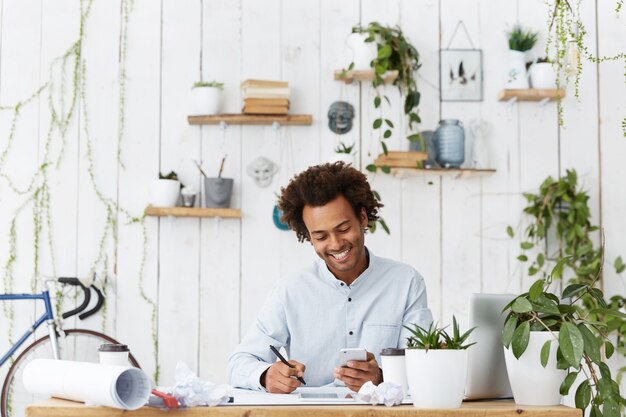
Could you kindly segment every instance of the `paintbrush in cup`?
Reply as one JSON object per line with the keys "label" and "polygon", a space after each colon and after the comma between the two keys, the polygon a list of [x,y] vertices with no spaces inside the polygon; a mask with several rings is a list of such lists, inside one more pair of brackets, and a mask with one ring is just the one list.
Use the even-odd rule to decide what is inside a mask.
{"label": "paintbrush in cup", "polygon": [[196,160],[193,160],[193,161],[200,172],[205,178],[208,178],[207,174],[203,171],[201,164]]}
{"label": "paintbrush in cup", "polygon": [[221,162],[218,174],[218,178],[221,178],[221,176],[223,172],[225,161],[227,154],[225,154],[221,161]]}

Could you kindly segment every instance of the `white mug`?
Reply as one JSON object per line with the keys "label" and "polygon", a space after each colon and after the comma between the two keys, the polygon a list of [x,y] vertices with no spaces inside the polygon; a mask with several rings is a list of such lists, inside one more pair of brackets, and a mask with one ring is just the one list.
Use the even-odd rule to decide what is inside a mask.
{"label": "white mug", "polygon": [[382,364],[383,376],[384,382],[390,382],[402,387],[404,395],[405,397],[408,392],[408,387],[406,371],[405,350],[396,348],[386,348],[381,351],[380,355]]}
{"label": "white mug", "polygon": [[129,359],[129,349],[127,345],[119,344],[102,344],[99,349],[99,360],[100,364],[107,365],[130,366]]}

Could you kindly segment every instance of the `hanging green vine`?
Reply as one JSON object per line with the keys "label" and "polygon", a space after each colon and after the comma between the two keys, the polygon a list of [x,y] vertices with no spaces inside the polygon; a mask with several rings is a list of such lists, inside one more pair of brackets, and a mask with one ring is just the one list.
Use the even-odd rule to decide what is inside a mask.
{"label": "hanging green vine", "polygon": [[[146,257],[147,235],[143,217],[135,217],[101,191],[95,174],[92,141],[89,128],[89,116],[86,93],[87,78],[86,63],[82,54],[82,50],[86,27],[93,0],[80,0],[80,20],[78,37],[64,53],[52,61],[49,68],[49,81],[40,87],[26,99],[11,106],[0,106],[0,111],[13,111],[12,121],[5,147],[0,155],[0,178],[4,179],[16,196],[23,199],[10,222],[9,239],[9,256],[5,265],[3,280],[3,290],[8,293],[14,292],[14,282],[13,267],[17,259],[17,220],[25,207],[32,205],[34,264],[30,284],[33,293],[41,274],[40,268],[42,243],[49,246],[51,268],[56,277],[56,262],[53,242],[51,209],[52,201],[48,179],[48,170],[51,166],[60,167],[66,151],[68,131],[75,115],[80,114],[82,127],[85,139],[88,177],[99,202],[103,205],[106,213],[104,229],[100,235],[96,254],[89,271],[89,276],[94,276],[97,271],[104,279],[100,286],[106,296],[110,260],[107,249],[111,243],[114,249],[113,263],[117,265],[118,231],[118,216],[123,215],[127,220],[127,224],[140,224],[142,229],[143,247],[139,279],[139,290],[142,298],[152,309],[151,320],[155,362],[154,380],[158,383],[159,369],[158,361],[157,316],[156,303],[147,295],[143,287]],[[47,131],[40,164],[32,176],[26,188],[20,188],[14,179],[3,170],[5,162],[10,156],[22,108],[41,97],[47,92],[46,102],[50,115],[50,124]],[[128,24],[135,0],[122,0],[122,15],[120,49],[117,149],[117,169],[124,168],[122,161],[122,143],[126,122],[126,67],[128,47]],[[3,315],[9,320],[8,339],[12,345],[14,314],[13,306],[3,302]],[[55,299],[55,311],[60,318],[64,294],[57,289]],[[52,155],[52,144],[58,136],[60,144],[58,154]],[[102,312],[102,330],[106,333],[106,302]],[[71,91],[68,91],[67,78],[71,78]],[[69,100],[65,99],[69,92]]]}
{"label": "hanging green vine", "polygon": [[[597,64],[608,61],[617,61],[622,60],[626,67],[626,52],[620,52],[612,56],[598,56],[590,52],[584,41],[587,32],[580,16],[580,0],[576,4],[576,11],[572,6],[569,0],[555,0],[554,6],[547,2],[549,14],[548,39],[546,46],[546,56],[552,56],[556,67],[556,86],[558,91],[562,86],[561,75],[564,74],[566,83],[574,76],[574,96],[580,101],[579,89],[581,76],[583,68],[582,57],[588,61]],[[564,126],[562,97],[557,96],[557,105],[559,125]],[[615,7],[615,13],[619,16],[624,0],[618,0]],[[621,124],[623,136],[626,137],[626,117],[623,117]],[[554,47],[554,54],[549,53]],[[624,75],[626,83],[626,71]]]}

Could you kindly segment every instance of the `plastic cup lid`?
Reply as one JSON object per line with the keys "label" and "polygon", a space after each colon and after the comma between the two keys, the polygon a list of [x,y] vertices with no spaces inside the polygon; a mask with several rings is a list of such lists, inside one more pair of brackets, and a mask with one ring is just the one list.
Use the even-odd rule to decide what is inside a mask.
{"label": "plastic cup lid", "polygon": [[405,349],[397,348],[383,348],[380,354],[383,356],[404,356],[405,354]]}
{"label": "plastic cup lid", "polygon": [[129,350],[127,345],[123,344],[102,344],[99,349],[100,352],[128,352]]}

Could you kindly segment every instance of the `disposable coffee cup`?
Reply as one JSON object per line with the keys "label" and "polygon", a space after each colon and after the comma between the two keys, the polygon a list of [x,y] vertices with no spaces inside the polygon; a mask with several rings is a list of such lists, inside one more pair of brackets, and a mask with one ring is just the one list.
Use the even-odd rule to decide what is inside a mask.
{"label": "disposable coffee cup", "polygon": [[129,349],[127,345],[121,344],[102,344],[99,349],[99,360],[100,364],[109,365],[130,366],[129,359]]}
{"label": "disposable coffee cup", "polygon": [[206,208],[229,208],[232,192],[234,179],[226,178],[216,177],[218,178],[204,178],[205,193],[206,199]]}
{"label": "disposable coffee cup", "polygon": [[402,387],[404,395],[406,396],[408,392],[405,357],[405,349],[391,348],[386,348],[381,351],[380,355],[382,364],[383,376],[383,381],[393,383]]}

